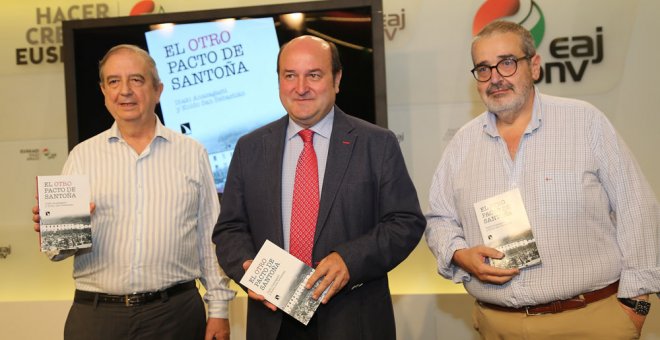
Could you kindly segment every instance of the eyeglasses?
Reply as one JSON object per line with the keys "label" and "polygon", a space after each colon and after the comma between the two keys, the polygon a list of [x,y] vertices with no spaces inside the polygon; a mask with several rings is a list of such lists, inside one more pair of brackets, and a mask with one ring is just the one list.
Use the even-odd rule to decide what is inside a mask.
{"label": "eyeglasses", "polygon": [[517,71],[518,61],[525,59],[531,59],[531,56],[526,55],[521,57],[517,58],[512,57],[503,59],[496,64],[492,66],[486,65],[477,65],[470,71],[473,75],[476,80],[480,82],[485,82],[491,79],[492,75],[492,70],[496,69],[500,76],[505,77],[509,77],[513,75]]}

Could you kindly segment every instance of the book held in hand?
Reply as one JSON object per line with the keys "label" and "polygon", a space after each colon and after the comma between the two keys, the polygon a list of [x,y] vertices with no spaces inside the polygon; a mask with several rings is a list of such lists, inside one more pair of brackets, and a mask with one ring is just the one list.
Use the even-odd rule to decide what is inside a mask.
{"label": "book held in hand", "polygon": [[311,289],[306,289],[305,284],[315,270],[283,249],[268,240],[266,240],[248,269],[240,281],[242,285],[262,296],[268,301],[304,324],[307,325],[329,288],[325,290],[318,300],[312,299],[312,293],[321,281],[320,278]]}
{"label": "book held in hand", "polygon": [[58,176],[37,176],[37,186],[40,223],[40,247],[42,252],[48,252],[86,248],[91,247],[92,241],[90,207],[90,188],[88,176],[80,175],[62,175]]}
{"label": "book held in hand", "polygon": [[526,268],[542,262],[519,189],[517,188],[473,204],[476,213],[482,236],[485,245],[496,249],[506,255],[501,259],[490,259],[490,265],[501,268]]}

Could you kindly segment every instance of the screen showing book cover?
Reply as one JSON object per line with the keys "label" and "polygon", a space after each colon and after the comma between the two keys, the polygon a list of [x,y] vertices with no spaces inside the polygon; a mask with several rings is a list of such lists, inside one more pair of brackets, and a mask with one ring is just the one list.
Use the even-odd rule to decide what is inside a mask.
{"label": "screen showing book cover", "polygon": [[236,20],[230,19],[199,23],[168,25],[145,33],[149,54],[153,57],[164,87],[160,100],[164,125],[198,140],[207,148],[217,190],[223,192],[226,175],[235,145],[239,137],[286,114],[278,96],[277,58],[279,46],[273,18],[265,18]]}

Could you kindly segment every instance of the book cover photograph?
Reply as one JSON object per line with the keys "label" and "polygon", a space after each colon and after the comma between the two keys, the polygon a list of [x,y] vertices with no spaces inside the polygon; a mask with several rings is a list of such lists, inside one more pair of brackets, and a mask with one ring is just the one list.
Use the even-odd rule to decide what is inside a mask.
{"label": "book cover photograph", "polygon": [[541,259],[519,189],[517,188],[473,204],[479,224],[483,240],[485,245],[496,249],[506,255],[501,259],[490,259],[490,264],[496,267],[505,269],[514,268],[525,268],[542,263]]}
{"label": "book cover photograph", "polygon": [[92,245],[91,219],[90,212],[90,190],[88,177],[81,175],[62,175],[60,176],[37,176],[37,186],[40,223],[40,247],[42,252],[88,248]]}
{"label": "book cover photograph", "polygon": [[266,239],[264,244],[240,281],[241,284],[262,296],[267,300],[302,323],[307,325],[327,292],[330,286],[323,293],[317,301],[312,298],[312,293],[321,281],[317,281],[311,289],[306,289],[305,284],[314,271],[313,269],[283,249]]}

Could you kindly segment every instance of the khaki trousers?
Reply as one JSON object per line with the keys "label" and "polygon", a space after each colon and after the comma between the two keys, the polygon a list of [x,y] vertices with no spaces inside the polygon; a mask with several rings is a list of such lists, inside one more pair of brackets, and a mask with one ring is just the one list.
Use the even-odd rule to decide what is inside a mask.
{"label": "khaki trousers", "polygon": [[527,339],[531,340],[560,339],[596,339],[600,340],[609,339],[615,340],[624,339],[639,339],[640,335],[632,322],[618,301],[615,294],[605,299],[589,304],[584,308],[553,314],[534,315],[529,316],[525,313],[496,311],[482,306],[475,302],[475,306],[473,310],[473,326],[479,332],[482,339],[489,340],[497,340],[511,339],[522,340]]}

